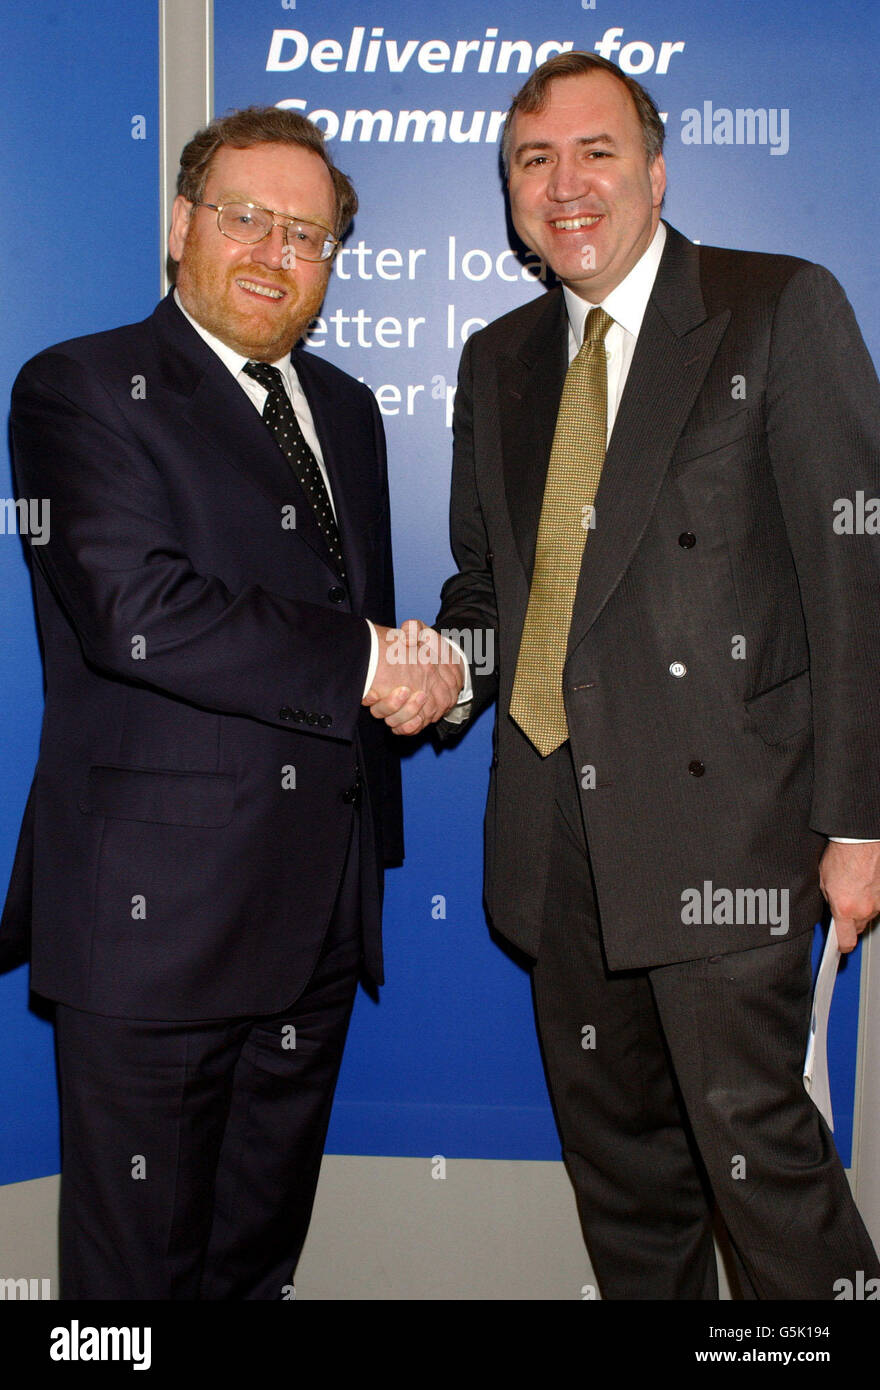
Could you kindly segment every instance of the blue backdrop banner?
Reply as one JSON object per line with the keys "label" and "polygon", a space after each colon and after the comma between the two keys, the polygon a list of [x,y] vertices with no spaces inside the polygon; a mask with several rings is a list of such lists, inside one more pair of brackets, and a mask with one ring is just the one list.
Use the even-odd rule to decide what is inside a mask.
{"label": "blue backdrop banner", "polygon": [[[406,0],[214,0],[216,112],[255,103],[279,103],[304,112],[326,130],[337,162],[355,181],[362,207],[337,263],[310,346],[374,388],[389,438],[399,616],[432,620],[451,562],[447,536],[452,406],[459,353],[472,331],[544,290],[542,265],[514,244],[498,162],[498,132],[512,94],[544,57],[572,47],[600,52],[648,86],[666,120],[669,182],[665,217],[699,242],[796,254],[826,264],[844,284],[875,357],[880,343],[877,278],[869,235],[878,27],[876,0],[769,7],[759,0],[724,5],[695,0],[558,0],[538,7],[524,0],[414,6]],[[378,1003],[362,993],[353,1018],[328,1144],[332,1152],[528,1159],[560,1157],[532,1020],[528,974],[489,936],[481,904],[482,815],[490,757],[490,719],[483,718],[457,751],[439,756],[430,743],[404,750],[407,865],[387,875],[387,984]],[[0,364],[5,392],[25,358],[51,342],[143,317],[155,303],[158,262],[157,30],[155,0],[92,0],[87,9],[14,10],[5,18],[6,74],[3,96],[5,190],[27,206],[28,255],[6,258],[6,321]],[[39,652],[20,537],[4,507],[0,625],[3,663],[0,834],[0,887],[6,884],[37,749],[42,697]],[[0,1184],[58,1171],[56,1104],[50,1028],[28,1005],[26,971],[0,978]],[[859,980],[858,953],[842,969],[833,1011],[830,1054],[838,1147],[850,1162]]]}

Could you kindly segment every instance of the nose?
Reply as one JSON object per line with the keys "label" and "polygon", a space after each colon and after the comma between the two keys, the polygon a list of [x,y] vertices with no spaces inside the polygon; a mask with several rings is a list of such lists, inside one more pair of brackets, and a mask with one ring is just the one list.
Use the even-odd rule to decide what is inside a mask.
{"label": "nose", "polygon": [[590,162],[579,157],[579,152],[562,150],[553,167],[547,186],[547,194],[551,200],[559,202],[569,202],[581,197],[589,190],[592,180],[592,168]]}
{"label": "nose", "polygon": [[[269,268],[280,269],[285,263],[285,228],[281,225],[276,223],[269,234],[260,241],[254,244],[251,249],[252,260]],[[292,266],[295,258],[290,254],[289,258]]]}

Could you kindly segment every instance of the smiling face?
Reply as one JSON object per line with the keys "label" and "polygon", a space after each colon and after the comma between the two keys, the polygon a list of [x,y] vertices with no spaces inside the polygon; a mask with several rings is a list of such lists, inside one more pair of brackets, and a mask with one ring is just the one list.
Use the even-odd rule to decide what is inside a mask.
{"label": "smiling face", "polygon": [[[289,353],[321,306],[329,277],[331,261],[308,262],[286,256],[283,230],[277,226],[262,242],[246,245],[224,236],[218,229],[216,213],[178,196],[174,204],[168,250],[179,264],[176,285],[182,304],[197,322],[229,346],[251,359],[273,363]],[[211,203],[250,202],[323,225],[333,230],[336,198],[329,170],[319,155],[304,147],[279,143],[265,143],[242,149],[222,145],[211,162],[202,201]]]}
{"label": "smiling face", "polygon": [[605,71],[559,78],[551,83],[545,108],[535,113],[516,112],[512,125],[509,188],[513,224],[524,243],[542,257],[566,286],[591,303],[600,303],[626,276],[649,245],[658,224],[665,185],[665,165],[661,154],[648,163],[641,125],[633,101],[623,84]]}

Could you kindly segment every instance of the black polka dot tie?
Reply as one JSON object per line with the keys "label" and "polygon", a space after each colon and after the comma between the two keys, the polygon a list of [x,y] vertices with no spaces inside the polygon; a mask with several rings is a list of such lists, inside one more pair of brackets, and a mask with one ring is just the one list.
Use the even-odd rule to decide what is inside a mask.
{"label": "black polka dot tie", "polygon": [[339,534],[326,485],[315,455],[306,441],[285,387],[279,369],[267,363],[248,361],[243,368],[244,372],[266,389],[268,393],[262,414],[263,420],[272,433],[291,466],[296,477],[310,503],[338,574],[345,580],[345,569]]}

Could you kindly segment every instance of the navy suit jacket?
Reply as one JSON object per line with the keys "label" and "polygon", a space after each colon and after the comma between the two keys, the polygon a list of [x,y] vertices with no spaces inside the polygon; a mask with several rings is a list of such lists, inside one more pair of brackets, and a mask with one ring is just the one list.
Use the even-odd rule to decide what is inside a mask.
{"label": "navy suit jacket", "polygon": [[12,429],[18,495],[50,501],[50,539],[29,550],[45,664],[46,705],[40,751],[0,933],[9,962],[32,930],[32,987],[42,995],[83,1009],[129,1017],[183,1019],[274,1012],[286,1006],[306,982],[333,907],[358,803],[365,964],[374,980],[381,979],[380,917],[382,865],[402,856],[399,768],[384,727],[360,706],[371,640],[364,616],[386,625],[394,622],[386,460],[381,422],[372,392],[333,366],[297,348],[293,360],[313,415],[332,489],[347,568],[346,584],[339,582],[311,509],[283,455],[244,392],[168,296],[147,321],[62,344],[38,355],[21,372],[13,392]]}

